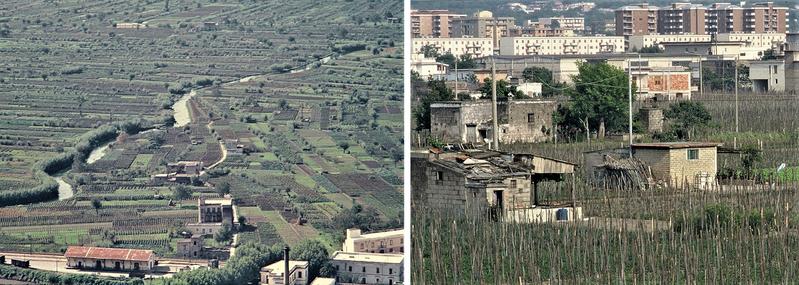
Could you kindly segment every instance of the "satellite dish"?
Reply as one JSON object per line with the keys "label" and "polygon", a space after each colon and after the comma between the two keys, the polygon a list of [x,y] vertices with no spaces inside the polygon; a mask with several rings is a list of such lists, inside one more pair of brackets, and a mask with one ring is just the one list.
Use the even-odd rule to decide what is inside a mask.
{"label": "satellite dish", "polygon": [[786,168],[786,164],[784,163],[783,163],[777,168],[777,172],[780,172]]}

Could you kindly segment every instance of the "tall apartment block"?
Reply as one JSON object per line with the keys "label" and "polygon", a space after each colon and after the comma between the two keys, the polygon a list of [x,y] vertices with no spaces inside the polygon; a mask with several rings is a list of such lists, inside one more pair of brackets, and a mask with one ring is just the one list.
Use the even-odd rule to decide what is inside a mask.
{"label": "tall apartment block", "polygon": [[706,9],[702,4],[679,3],[675,3],[668,7],[657,10],[657,32],[660,34],[690,34],[701,35],[706,34]]}
{"label": "tall apartment block", "polygon": [[660,8],[643,4],[622,7],[616,10],[616,35],[623,36],[628,36],[652,34],[708,34],[712,35],[726,33],[785,33],[788,7],[776,7],[772,2],[754,3],[751,7],[743,7],[727,3],[716,3],[706,8],[700,4],[682,3],[675,3],[669,6]]}
{"label": "tall apartment block", "polygon": [[453,25],[453,20],[457,18],[462,18],[467,15],[461,14],[456,14],[446,10],[411,10],[411,33],[413,38],[429,37],[444,38],[452,37]]}
{"label": "tall apartment block", "polygon": [[657,32],[657,7],[644,4],[625,6],[615,11],[616,25],[616,36],[628,36],[653,34]]}
{"label": "tall apartment block", "polygon": [[464,37],[487,38],[492,38],[493,40],[495,49],[499,48],[498,44],[501,37],[508,37],[511,29],[515,28],[515,18],[511,17],[494,17],[492,12],[488,11],[480,11],[469,17],[457,18],[453,21],[453,37]]}

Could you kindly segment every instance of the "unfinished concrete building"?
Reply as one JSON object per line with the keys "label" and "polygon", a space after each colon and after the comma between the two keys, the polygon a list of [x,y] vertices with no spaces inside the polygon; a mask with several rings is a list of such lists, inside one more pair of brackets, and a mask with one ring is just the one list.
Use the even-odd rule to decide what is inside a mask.
{"label": "unfinished concrete building", "polygon": [[[482,144],[487,143],[493,137],[492,104],[490,100],[479,100],[477,101],[454,101],[433,103],[430,108],[431,116],[431,136],[441,139],[445,143],[463,144],[461,143]],[[545,142],[551,139],[553,134],[552,115],[556,110],[558,104],[554,101],[526,99],[528,100],[512,100],[498,102],[497,111],[499,131],[498,136],[500,144]]]}
{"label": "unfinished concrete building", "polygon": [[562,181],[565,175],[574,173],[575,164],[559,160],[531,154],[511,154],[487,151],[467,150],[460,152],[442,152],[437,149],[425,152],[415,152],[412,157],[412,170],[414,174],[411,180],[412,200],[415,205],[438,210],[475,215],[491,210],[501,214],[508,220],[523,222],[542,222],[558,220],[572,220],[581,216],[581,210],[572,205],[551,207],[540,203],[537,188],[539,182],[547,180]]}
{"label": "unfinished concrete building", "polygon": [[785,85],[784,88],[785,92],[792,94],[796,94],[799,89],[799,33],[789,33],[786,38],[784,62]]}

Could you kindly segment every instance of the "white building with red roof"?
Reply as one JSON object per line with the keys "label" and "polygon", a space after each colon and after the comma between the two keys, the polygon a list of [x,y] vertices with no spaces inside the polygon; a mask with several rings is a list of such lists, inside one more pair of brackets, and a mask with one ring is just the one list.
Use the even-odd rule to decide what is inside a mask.
{"label": "white building with red roof", "polygon": [[112,248],[88,247],[80,246],[69,246],[65,254],[68,268],[104,270],[129,271],[149,271],[153,269],[155,265],[155,256],[152,250],[142,250],[134,249]]}

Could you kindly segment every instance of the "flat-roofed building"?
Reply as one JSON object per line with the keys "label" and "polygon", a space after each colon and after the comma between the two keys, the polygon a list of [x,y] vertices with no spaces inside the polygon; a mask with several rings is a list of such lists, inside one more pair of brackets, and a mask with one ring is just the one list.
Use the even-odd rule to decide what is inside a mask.
{"label": "flat-roofed building", "polygon": [[349,252],[387,253],[400,253],[404,252],[404,230],[400,229],[363,234],[360,229],[346,229],[346,238],[342,247],[342,251]]}
{"label": "flat-roofed building", "polygon": [[192,231],[193,234],[197,234],[205,236],[214,234],[226,224],[232,227],[237,220],[232,198],[229,196],[221,198],[206,198],[202,197],[198,199],[198,222],[187,224],[187,228]]}
{"label": "flat-roofed building", "polygon": [[681,43],[704,42],[708,42],[712,39],[710,35],[690,35],[688,34],[680,35],[649,34],[647,35],[638,35],[630,36],[628,40],[629,45],[627,50],[635,52],[645,47],[649,47],[656,46],[662,49],[663,47],[662,43],[678,42]]}
{"label": "flat-roofed building", "polygon": [[454,29],[452,35],[454,37],[464,37],[487,38],[491,38],[494,48],[498,48],[499,42],[499,38],[509,36],[509,31],[516,26],[514,17],[494,17],[493,13],[489,11],[480,11],[468,17],[458,18],[453,21],[454,25]]}
{"label": "flat-roofed building", "polygon": [[669,6],[659,8],[657,11],[657,34],[690,34],[701,35],[706,34],[706,9],[702,4],[682,3],[674,3]]}
{"label": "flat-roofed building", "polygon": [[404,256],[397,254],[382,254],[336,251],[330,258],[330,262],[337,270],[337,282],[342,283],[381,284],[392,285],[403,281],[403,270]]}
{"label": "flat-roofed building", "polygon": [[441,63],[436,61],[435,58],[429,58],[425,57],[421,54],[413,54],[411,62],[411,70],[417,72],[422,79],[426,79],[431,78],[435,79],[446,75],[449,68],[447,64]]}
{"label": "flat-roofed building", "polygon": [[647,165],[655,179],[663,181],[674,187],[695,187],[704,189],[716,185],[717,161],[717,149],[720,144],[703,142],[665,142],[663,143],[640,143],[632,145],[633,156]]}
{"label": "flat-roofed building", "polygon": [[[260,285],[285,285],[286,264],[284,260],[281,260],[264,267],[260,269]],[[309,280],[308,271],[309,265],[308,261],[298,261],[290,260],[288,263],[288,269],[289,285],[305,285],[309,284]]]}
{"label": "flat-roofed building", "polygon": [[716,35],[716,40],[719,42],[738,42],[742,43],[739,53],[739,60],[759,60],[767,50],[772,50],[776,56],[777,55],[781,54],[783,46],[786,40],[786,33],[724,33]]}
{"label": "flat-roofed building", "polygon": [[767,60],[765,61],[754,61],[750,62],[749,71],[749,78],[752,83],[752,91],[756,93],[766,93],[785,92],[785,62],[782,60]]}
{"label": "flat-roofed building", "polygon": [[623,6],[615,11],[615,18],[616,22],[615,27],[617,36],[626,36],[652,34],[657,33],[657,13],[658,7],[645,4]]}
{"label": "flat-roofed building", "polygon": [[572,37],[503,37],[500,41],[500,55],[563,55],[586,54],[599,54],[620,53],[624,52],[625,43],[623,37],[611,36],[576,36]]}
{"label": "flat-roofed building", "polygon": [[466,14],[461,14],[453,13],[447,10],[411,10],[411,34],[412,38],[427,37],[447,38],[452,36],[453,19],[466,17]]}
{"label": "flat-roofed building", "polygon": [[458,37],[454,38],[416,38],[412,39],[412,50],[414,54],[423,54],[426,46],[428,46],[436,50],[441,55],[449,53],[457,57],[464,55],[468,55],[474,58],[489,56],[494,54],[494,50],[491,38],[465,37]]}
{"label": "flat-roofed building", "polygon": [[85,247],[83,246],[69,246],[64,255],[67,260],[67,267],[78,269],[111,270],[122,271],[151,271],[155,265],[155,256],[152,250],[128,249],[118,248]]}

